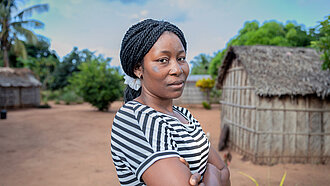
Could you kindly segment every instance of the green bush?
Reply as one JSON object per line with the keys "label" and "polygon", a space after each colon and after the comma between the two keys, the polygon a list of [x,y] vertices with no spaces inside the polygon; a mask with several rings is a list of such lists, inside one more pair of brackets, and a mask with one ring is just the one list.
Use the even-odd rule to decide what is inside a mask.
{"label": "green bush", "polygon": [[83,103],[83,99],[78,95],[76,93],[71,87],[65,87],[62,89],[53,91],[47,90],[41,92],[43,102],[46,103],[50,100],[55,100],[55,104],[60,104],[62,100],[67,105],[74,103],[78,103],[77,104]]}
{"label": "green bush", "polygon": [[76,103],[81,102],[81,97],[78,96],[75,91],[67,87],[66,86],[63,90],[63,91],[60,97],[60,100],[65,101],[63,102],[67,105],[70,105],[72,103]]}
{"label": "green bush", "polygon": [[106,65],[109,61],[110,63],[110,59],[104,59],[101,57],[83,63],[78,66],[80,71],[73,74],[69,79],[70,86],[74,88],[77,94],[81,96],[84,100],[84,101],[88,102],[101,111],[108,110],[109,104],[114,101],[119,99],[123,93],[122,84],[122,78],[116,69],[110,68]]}
{"label": "green bush", "polygon": [[213,87],[210,93],[210,100],[211,98],[210,102],[212,103],[216,103],[218,104],[220,100],[222,92],[223,91],[219,90],[215,87]]}
{"label": "green bush", "polygon": [[211,105],[207,102],[203,101],[205,102],[202,102],[203,107],[208,110],[212,109],[211,108]]}

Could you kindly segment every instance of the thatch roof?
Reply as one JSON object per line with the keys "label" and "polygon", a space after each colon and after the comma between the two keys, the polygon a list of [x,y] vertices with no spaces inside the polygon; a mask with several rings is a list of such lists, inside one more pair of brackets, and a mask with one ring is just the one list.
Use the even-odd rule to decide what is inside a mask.
{"label": "thatch roof", "polygon": [[41,84],[39,80],[35,78],[35,77],[32,71],[26,68],[11,68],[3,67],[5,68],[0,67],[0,87],[37,87],[41,86]]}
{"label": "thatch roof", "polygon": [[320,59],[320,55],[316,50],[309,48],[296,48],[272,46],[234,46],[229,48],[221,66],[219,70],[219,74],[217,84],[217,88],[221,88],[227,71],[234,59],[237,59],[243,66],[247,73],[251,85],[255,87],[256,95],[263,96],[302,95],[315,94],[320,97],[324,98],[330,96],[330,70],[321,70],[322,61]]}

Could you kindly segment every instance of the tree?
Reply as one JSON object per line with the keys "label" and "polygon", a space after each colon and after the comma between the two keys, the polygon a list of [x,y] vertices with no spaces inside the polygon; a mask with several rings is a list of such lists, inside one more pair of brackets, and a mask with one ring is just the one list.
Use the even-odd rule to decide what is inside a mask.
{"label": "tree", "polygon": [[79,51],[77,47],[74,47],[72,51],[64,57],[62,62],[59,63],[59,64],[54,71],[53,75],[51,80],[50,89],[55,90],[57,90],[65,87],[69,84],[68,79],[74,72],[80,71],[78,67],[81,63],[89,61],[90,61],[97,58],[96,57],[93,52],[92,52],[87,49],[85,49],[81,51]]}
{"label": "tree", "polygon": [[190,63],[194,66],[192,68],[191,74],[208,74],[209,63],[211,58],[210,57],[210,56],[203,54],[201,54],[195,57],[194,58]]}
{"label": "tree", "polygon": [[311,37],[305,29],[303,25],[298,25],[293,22],[288,22],[285,26],[281,23],[274,21],[270,21],[266,22],[261,26],[259,28],[259,23],[255,21],[250,22],[246,22],[243,28],[239,31],[239,35],[230,40],[227,46],[242,45],[265,45],[288,46],[298,46],[303,47],[310,46],[310,41],[312,41],[313,37]]}
{"label": "tree", "polygon": [[323,70],[330,69],[330,16],[326,16],[328,17],[323,21],[321,21],[317,27],[313,30],[317,30],[318,33],[316,33],[318,40],[312,42],[312,46],[316,48],[324,54],[321,55],[321,59],[325,62],[323,62],[322,67]]}
{"label": "tree", "polygon": [[[0,35],[0,47],[3,52],[2,57],[3,55],[4,66],[9,68],[9,51],[12,49],[15,54],[25,59],[27,58],[26,49],[23,40],[29,43],[34,44],[38,41],[37,36],[28,28],[36,29],[43,28],[44,24],[40,21],[33,19],[26,19],[31,16],[34,11],[40,13],[48,10],[48,4],[41,4],[35,5],[19,11],[17,9],[16,0],[0,0],[0,22],[1,26]],[[16,10],[18,13],[15,13]]]}
{"label": "tree", "polygon": [[104,59],[99,56],[98,58],[90,60],[79,65],[79,72],[75,72],[72,77],[69,78],[70,86],[76,90],[77,94],[81,96],[85,101],[90,103],[101,111],[108,110],[109,104],[116,100],[120,98],[123,93],[123,89],[122,82],[123,78],[119,75],[118,70],[113,68],[109,68],[107,64],[110,62],[111,58]]}
{"label": "tree", "polygon": [[299,25],[294,22],[289,22],[285,25],[276,21],[268,21],[263,23],[260,27],[258,21],[253,21],[249,22],[246,22],[243,27],[239,32],[237,36],[233,37],[227,44],[226,48],[220,52],[211,60],[209,72],[213,77],[217,77],[218,69],[225,54],[226,50],[229,46],[250,45],[270,45],[281,46],[304,47],[310,47],[311,43],[315,38],[315,36],[307,31],[303,25]]}
{"label": "tree", "polygon": [[226,53],[227,49],[223,49],[225,50],[220,51],[216,54],[215,55],[211,60],[208,71],[209,72],[207,73],[211,75],[213,79],[215,79],[218,73],[218,70],[222,63],[222,61]]}
{"label": "tree", "polygon": [[27,44],[24,42],[27,53],[27,58],[25,59],[21,58],[21,57],[13,59],[11,62],[13,66],[18,67],[25,67],[31,69],[34,73],[36,75],[40,78],[39,79],[43,86],[41,87],[44,89],[48,89],[52,74],[57,66],[59,65],[59,60],[55,51],[51,51],[50,48],[50,44],[48,39],[44,37],[38,37],[38,41],[35,45],[29,44]]}

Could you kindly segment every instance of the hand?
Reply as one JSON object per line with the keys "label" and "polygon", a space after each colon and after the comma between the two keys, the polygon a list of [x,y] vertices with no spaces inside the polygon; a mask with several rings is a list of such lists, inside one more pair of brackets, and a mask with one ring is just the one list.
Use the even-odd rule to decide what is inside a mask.
{"label": "hand", "polygon": [[[198,185],[199,182],[201,178],[201,175],[199,173],[195,173],[193,174],[192,174],[189,180],[189,184],[192,186],[198,186],[196,185],[201,186],[206,186],[204,185],[206,184],[202,183]],[[187,162],[184,158],[180,157],[179,160],[183,163],[189,168],[189,164]]]}
{"label": "hand", "polygon": [[217,167],[210,163],[207,163],[207,167],[204,175],[203,182],[205,182],[206,185],[212,185],[225,186],[229,186],[231,185],[229,177],[230,177],[228,168],[226,167],[222,168],[224,169],[219,170]]}

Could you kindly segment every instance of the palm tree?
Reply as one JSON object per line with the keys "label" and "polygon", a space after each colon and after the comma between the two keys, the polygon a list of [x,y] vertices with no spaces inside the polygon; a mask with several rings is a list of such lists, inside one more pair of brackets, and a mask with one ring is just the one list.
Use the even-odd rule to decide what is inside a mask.
{"label": "palm tree", "polygon": [[32,19],[28,19],[28,17],[31,17],[33,12],[37,12],[40,13],[48,10],[48,4],[42,4],[34,5],[25,9],[21,10],[17,10],[17,6],[15,0],[0,0],[0,46],[2,52],[3,50],[3,59],[5,67],[9,67],[9,58],[8,53],[12,48],[16,55],[26,59],[27,55],[26,50],[23,41],[33,44],[37,43],[38,39],[37,36],[28,28],[36,29],[43,28],[44,24],[40,21]]}

